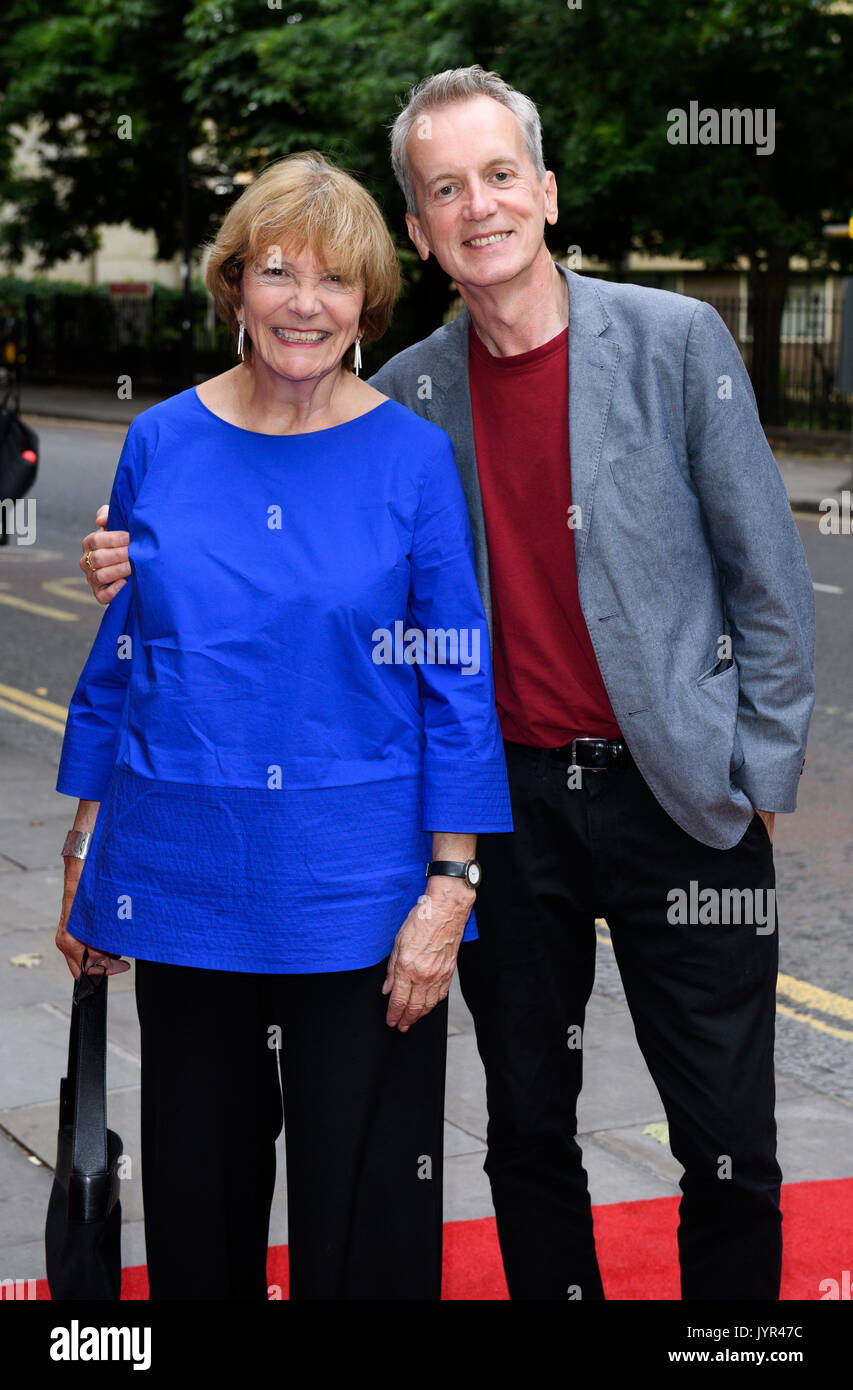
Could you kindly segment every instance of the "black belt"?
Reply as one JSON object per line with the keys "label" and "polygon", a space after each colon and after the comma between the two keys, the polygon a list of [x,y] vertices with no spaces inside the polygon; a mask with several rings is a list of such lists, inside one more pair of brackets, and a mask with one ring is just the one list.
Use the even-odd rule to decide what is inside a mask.
{"label": "black belt", "polygon": [[513,745],[525,748],[528,752],[584,770],[624,770],[635,765],[626,743],[622,740],[588,737],[578,737],[567,744],[556,748],[534,748],[528,745]]}

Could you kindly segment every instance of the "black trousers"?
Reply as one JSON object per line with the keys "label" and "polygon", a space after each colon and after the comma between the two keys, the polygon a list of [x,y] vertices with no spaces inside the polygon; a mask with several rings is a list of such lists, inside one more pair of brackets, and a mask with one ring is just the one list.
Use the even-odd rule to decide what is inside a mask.
{"label": "black trousers", "polygon": [[291,1299],[439,1299],[441,1278],[443,1118],[447,1018],[446,1000],[404,1034],[385,1025],[387,997],[380,994],[387,962],[356,971],[299,975],[228,972],[136,961],[136,1000],[141,1029],[142,1175],[148,1272],[151,1299],[267,1299],[266,1257],[275,1172],[275,1140],[285,1119]]}
{"label": "black trousers", "polygon": [[[515,833],[481,836],[477,854],[485,870],[476,908],[480,939],[461,947],[459,980],[474,1021],[488,1089],[488,1172],[510,1294],[513,1299],[602,1299],[587,1183],[577,1136],[576,1108],[582,1080],[582,1031],[595,968],[595,916],[606,916],[636,1035],[667,1115],[672,1152],[684,1167],[678,1238],[683,1299],[777,1299],[781,1266],[780,1170],[776,1161],[775,1092],[773,1061],[778,944],[772,847],[757,813],[739,844],[726,852],[709,848],[682,831],[660,807],[637,769],[582,773],[582,787],[567,787],[567,766],[537,751],[506,744]],[[717,922],[672,922],[691,884],[718,892]],[[755,924],[733,923],[751,909],[727,907],[721,889],[751,889]]]}

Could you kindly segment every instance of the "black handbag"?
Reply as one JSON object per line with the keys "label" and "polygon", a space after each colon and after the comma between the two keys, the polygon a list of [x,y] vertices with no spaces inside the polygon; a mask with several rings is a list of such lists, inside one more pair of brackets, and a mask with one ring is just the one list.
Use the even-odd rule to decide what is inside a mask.
{"label": "black handbag", "polygon": [[39,443],[37,434],[20,417],[20,396],[17,388],[9,388],[0,404],[0,499],[21,499],[29,492],[35,481],[38,469]]}
{"label": "black handbag", "polygon": [[67,1075],[61,1082],[57,1157],[45,1228],[46,1273],[52,1300],[119,1300],[121,1281],[121,1213],[118,1166],[122,1151],[121,1137],[106,1127],[106,1043],[107,977],[102,968],[86,970],[88,951],[83,956],[83,968],[74,986]]}

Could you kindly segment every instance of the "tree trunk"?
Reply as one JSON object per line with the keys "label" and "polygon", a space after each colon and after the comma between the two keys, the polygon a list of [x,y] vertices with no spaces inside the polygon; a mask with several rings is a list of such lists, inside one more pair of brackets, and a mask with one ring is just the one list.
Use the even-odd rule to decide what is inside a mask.
{"label": "tree trunk", "polygon": [[789,268],[790,252],[786,249],[775,249],[765,257],[752,257],[748,278],[749,308],[753,336],[750,374],[762,424],[766,427],[785,424],[781,385],[781,325],[790,277]]}

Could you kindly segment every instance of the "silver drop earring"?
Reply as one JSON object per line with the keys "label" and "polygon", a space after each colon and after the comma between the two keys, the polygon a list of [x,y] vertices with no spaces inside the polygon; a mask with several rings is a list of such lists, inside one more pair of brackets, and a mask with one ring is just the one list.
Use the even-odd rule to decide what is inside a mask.
{"label": "silver drop earring", "polygon": [[244,341],[244,323],[240,321],[237,345],[237,354],[242,362],[244,359],[243,345]]}
{"label": "silver drop earring", "polygon": [[355,341],[354,350],[353,368],[355,376],[359,376],[362,365],[362,359],[360,347],[361,335],[360,333]]}

